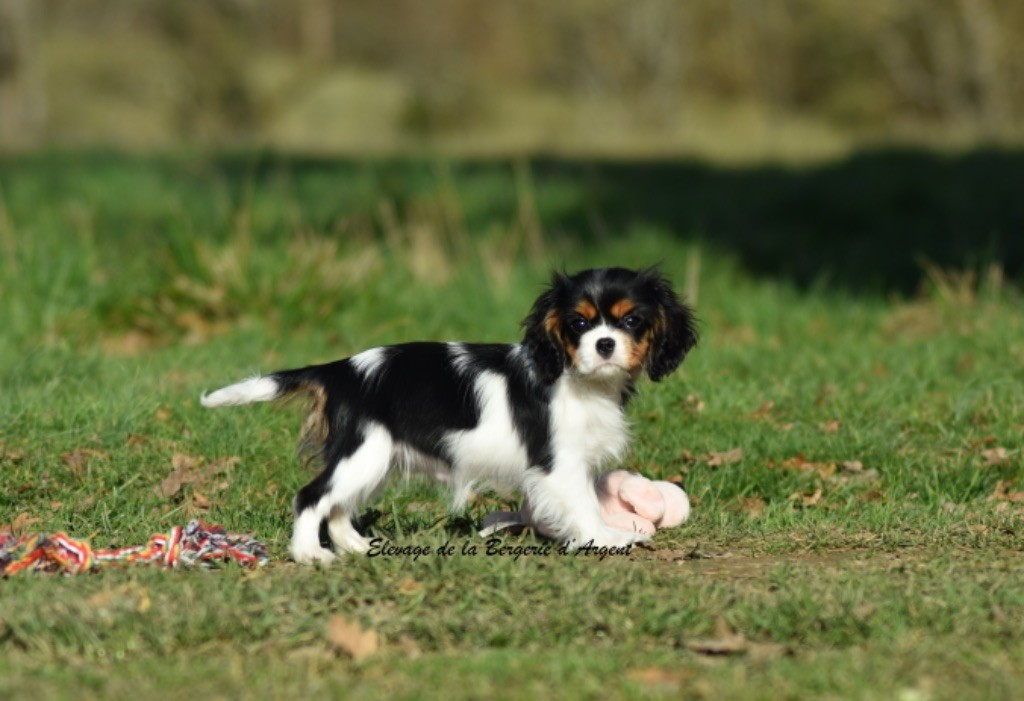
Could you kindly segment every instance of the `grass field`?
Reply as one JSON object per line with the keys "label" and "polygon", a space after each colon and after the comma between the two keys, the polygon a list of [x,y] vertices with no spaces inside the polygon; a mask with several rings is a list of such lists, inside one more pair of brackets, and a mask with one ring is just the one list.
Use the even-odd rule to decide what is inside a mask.
{"label": "grass field", "polygon": [[[995,264],[951,271],[922,262],[919,292],[905,297],[847,286],[782,269],[748,273],[747,256],[715,243],[714,231],[683,230],[637,212],[608,226],[592,196],[570,178],[540,179],[527,166],[351,163],[54,155],[0,162],[0,524],[90,537],[97,546],[134,544],[197,516],[262,538],[273,558],[265,569],[167,572],[137,566],[74,579],[18,575],[0,583],[0,698],[561,698],[729,698],[988,699],[1017,697],[1024,682],[1024,459],[1024,335],[1020,295]],[[510,502],[482,493],[462,515],[449,515],[431,488],[415,484],[389,490],[370,515],[370,532],[400,545],[457,545],[456,556],[352,558],[327,569],[301,568],[286,561],[291,497],[309,477],[294,456],[298,408],[258,406],[208,413],[197,404],[200,392],[256,372],[333,359],[373,345],[417,339],[516,340],[519,322],[552,268],[658,263],[697,304],[703,341],[674,376],[657,385],[645,382],[629,413],[636,438],[626,466],[654,477],[681,477],[695,504],[692,520],[625,558],[463,556],[482,516]],[[338,622],[353,622],[380,639],[377,652],[352,660],[339,639]],[[196,479],[166,497],[157,488],[183,461],[195,465]],[[527,534],[506,539],[510,545],[535,543]]]}

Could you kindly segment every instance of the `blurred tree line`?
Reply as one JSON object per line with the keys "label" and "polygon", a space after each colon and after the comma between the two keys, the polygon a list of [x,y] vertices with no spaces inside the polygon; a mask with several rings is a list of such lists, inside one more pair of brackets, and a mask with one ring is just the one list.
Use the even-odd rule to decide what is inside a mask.
{"label": "blurred tree line", "polygon": [[[373,3],[348,0],[201,0],[0,0],[0,147],[82,143],[161,147],[175,144],[382,145],[504,123],[510,133],[533,120],[545,125],[560,122],[559,106],[580,103],[589,111],[622,114],[614,128],[659,139],[706,115],[744,105],[770,122],[796,115],[858,137],[896,137],[930,129],[988,140],[1019,138],[1024,108],[1024,6],[1020,0],[609,0],[381,0]],[[352,135],[332,141],[325,135],[343,127]],[[397,135],[400,141],[375,140],[378,132]]]}

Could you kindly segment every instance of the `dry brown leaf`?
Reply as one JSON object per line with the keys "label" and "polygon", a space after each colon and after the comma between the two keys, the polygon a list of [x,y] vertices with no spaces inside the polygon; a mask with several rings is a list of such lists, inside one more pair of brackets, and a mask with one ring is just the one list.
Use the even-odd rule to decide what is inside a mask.
{"label": "dry brown leaf", "polygon": [[703,654],[712,655],[730,655],[747,653],[749,646],[747,640],[733,629],[722,616],[716,619],[714,638],[691,641],[687,646],[690,650]]}
{"label": "dry brown leaf", "polygon": [[829,463],[817,463],[807,460],[802,454],[787,459],[776,465],[773,461],[769,461],[768,468],[780,467],[784,469],[807,471],[813,471],[822,477],[828,477],[834,474],[836,470],[836,465]]}
{"label": "dry brown leaf", "polygon": [[5,445],[0,445],[0,462],[7,462],[12,464],[21,462],[24,458],[25,452],[20,449],[13,449]]}
{"label": "dry brown leaf", "polygon": [[[157,494],[166,498],[176,495],[185,484],[193,484],[197,488],[218,491],[218,486],[209,484],[218,475],[227,471],[239,462],[240,458],[236,456],[218,458],[204,467],[202,458],[179,453],[172,456],[172,471],[155,490]],[[200,504],[195,504],[197,508],[208,508],[208,503],[205,507]]]}
{"label": "dry brown leaf", "polygon": [[703,458],[707,465],[712,467],[739,462],[743,457],[743,451],[740,447],[720,452],[711,452],[707,454]]}
{"label": "dry brown leaf", "polygon": [[86,448],[81,448],[68,452],[62,454],[62,458],[72,472],[77,475],[82,471],[89,459],[94,458],[104,460],[108,459],[109,455],[102,451]]}
{"label": "dry brown leaf", "polygon": [[208,479],[227,471],[231,469],[240,462],[241,458],[237,456],[225,456],[217,459],[201,470],[201,478]]}
{"label": "dry brown leaf", "polygon": [[1024,503],[1024,491],[1009,491],[1013,483],[1011,480],[1000,480],[997,484],[993,492],[989,497],[989,501],[1017,503]]}
{"label": "dry brown leaf", "polygon": [[130,331],[123,333],[104,336],[101,340],[101,345],[105,354],[120,357],[136,357],[154,348],[156,344],[156,338],[150,334],[139,331]]}
{"label": "dry brown leaf", "polygon": [[172,456],[172,466],[175,470],[186,471],[194,470],[199,464],[199,459],[195,457],[184,454],[177,453]]}
{"label": "dry brown leaf", "polygon": [[420,592],[423,587],[421,583],[411,578],[405,578],[398,586],[399,593],[406,594],[415,594]]}
{"label": "dry brown leaf", "polygon": [[874,469],[865,469],[862,462],[858,460],[842,461],[838,465],[839,471],[835,474],[828,478],[830,481],[845,484],[869,484],[880,479],[880,474],[878,470]]}
{"label": "dry brown leaf", "polygon": [[774,661],[794,654],[793,650],[784,644],[778,643],[770,643],[748,642],[748,657],[752,663],[760,663]]}
{"label": "dry brown leaf", "polygon": [[774,401],[770,400],[764,403],[748,416],[757,420],[764,420],[770,417],[770,415],[775,405]]}
{"label": "dry brown leaf", "polygon": [[31,516],[28,512],[23,512],[16,517],[10,525],[9,529],[4,529],[0,528],[0,530],[9,530],[15,534],[20,535],[29,531],[31,527],[42,522],[41,518]]}
{"label": "dry brown leaf", "polygon": [[183,485],[189,483],[196,481],[196,475],[178,458],[183,456],[175,455],[172,464],[174,467],[172,471],[161,483],[155,490],[157,494],[163,497],[171,497],[178,493]]}
{"label": "dry brown leaf", "polygon": [[146,444],[150,439],[146,436],[138,434],[129,434],[126,439],[126,443],[128,447],[138,447]]}
{"label": "dry brown leaf", "polygon": [[858,469],[848,469],[843,466],[847,463],[843,463],[839,466],[844,468],[827,479],[831,482],[842,484],[863,485],[871,484],[879,480],[881,475],[877,469],[864,469],[862,466]]}
{"label": "dry brown leaf", "polygon": [[793,493],[795,494],[790,495],[789,500],[797,503],[804,508],[807,508],[815,506],[819,504],[823,495],[823,491],[820,487],[810,494]]}
{"label": "dry brown leaf", "polygon": [[809,507],[817,505],[821,500],[823,492],[822,488],[818,488],[811,495],[805,495],[802,499],[802,505],[805,507]]}
{"label": "dry brown leaf", "polygon": [[824,433],[829,434],[834,434],[838,432],[840,428],[841,424],[838,420],[832,420],[831,421],[823,422],[819,424],[819,430]]}
{"label": "dry brown leaf", "polygon": [[988,467],[1001,465],[1008,462],[1008,451],[1002,447],[994,447],[994,448],[983,450],[980,453],[984,461],[984,466]]}
{"label": "dry brown leaf", "polygon": [[688,411],[694,413],[699,413],[703,412],[706,406],[704,401],[694,394],[688,394],[684,401],[684,408]]}
{"label": "dry brown leaf", "polygon": [[726,655],[743,654],[748,651],[748,644],[745,638],[739,635],[735,635],[729,638],[710,640],[712,639],[696,640],[688,643],[687,647],[695,652],[708,655]]}
{"label": "dry brown leaf", "polygon": [[354,660],[359,661],[377,652],[379,648],[379,641],[377,633],[372,630],[365,630],[358,623],[352,622],[339,615],[334,615],[329,620],[327,626],[327,636],[330,646],[337,652],[344,653]]}
{"label": "dry brown leaf", "polygon": [[740,505],[741,509],[749,518],[754,519],[760,518],[767,503],[762,498],[758,496],[746,497],[741,500]]}

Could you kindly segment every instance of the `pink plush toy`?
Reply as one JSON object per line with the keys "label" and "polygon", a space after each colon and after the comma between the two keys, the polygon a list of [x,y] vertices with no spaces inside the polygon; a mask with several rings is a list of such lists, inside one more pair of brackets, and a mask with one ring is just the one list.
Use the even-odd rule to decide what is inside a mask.
{"label": "pink plush toy", "polygon": [[[667,481],[652,481],[638,474],[617,470],[600,475],[597,479],[595,485],[601,508],[602,517],[606,524],[616,529],[653,535],[658,528],[676,527],[689,519],[690,503],[685,491],[677,485]],[[486,536],[507,528],[532,526],[542,535],[548,535],[532,521],[528,502],[520,512],[498,512],[488,515],[484,520],[481,535]]]}
{"label": "pink plush toy", "polygon": [[619,470],[602,474],[597,480],[596,486],[604,520],[608,525],[621,530],[635,530],[652,536],[658,528],[675,527],[686,521],[689,515],[690,505],[686,492],[673,483],[662,481],[652,481],[638,474]]}

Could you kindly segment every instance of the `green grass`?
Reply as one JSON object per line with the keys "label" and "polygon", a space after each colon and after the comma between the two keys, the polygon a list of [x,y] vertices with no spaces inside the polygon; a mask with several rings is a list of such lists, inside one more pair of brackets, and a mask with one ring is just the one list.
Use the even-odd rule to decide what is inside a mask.
{"label": "green grass", "polygon": [[[1023,489],[1024,343],[1019,294],[992,268],[979,278],[930,268],[920,295],[902,298],[749,273],[706,232],[676,229],[638,214],[614,234],[558,226],[586,219],[590,195],[570,179],[547,179],[496,163],[450,168],[408,163],[298,163],[67,155],[27,158],[0,164],[0,477],[0,524],[28,519],[32,530],[65,530],[101,546],[133,544],[196,515],[262,538],[273,562],[259,571],[167,572],[138,567],[76,578],[18,576],[0,583],[0,698],[214,697],[577,698],[1013,698],[1024,681],[1021,501]],[[636,439],[625,466],[658,477],[681,476],[695,504],[692,520],[627,558],[472,556],[352,559],[321,571],[287,563],[291,497],[309,478],[294,456],[298,408],[257,406],[212,413],[198,407],[199,392],[256,372],[332,359],[375,344],[418,339],[511,340],[551,266],[646,265],[659,260],[678,285],[696,294],[703,341],[674,376],[660,384],[644,383],[630,413]],[[485,493],[461,516],[449,516],[433,488],[416,484],[391,488],[375,506],[370,531],[399,544],[475,544],[474,527],[485,514],[510,502]],[[238,456],[226,477],[208,477],[167,499],[155,493],[177,453],[209,461]],[[380,634],[380,652],[356,662],[333,650],[326,621],[338,614]],[[740,636],[716,656],[702,650],[731,630]],[[731,463],[720,455],[739,447],[743,455]]]}

